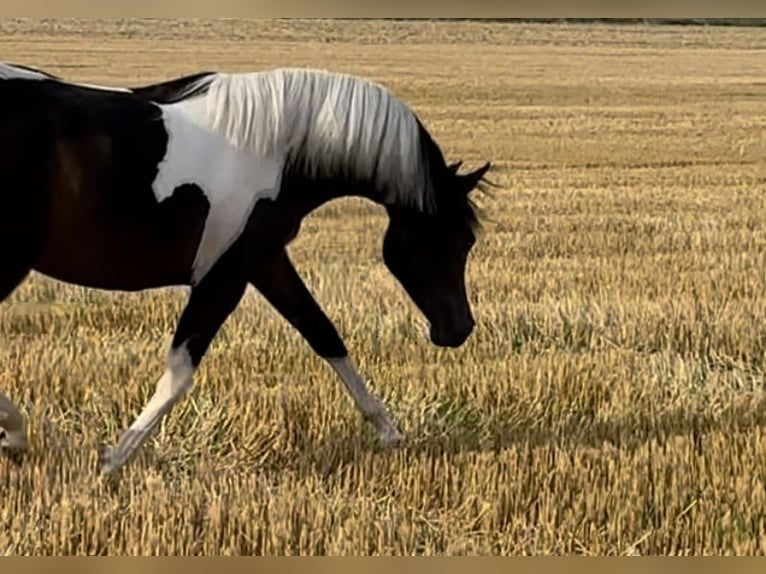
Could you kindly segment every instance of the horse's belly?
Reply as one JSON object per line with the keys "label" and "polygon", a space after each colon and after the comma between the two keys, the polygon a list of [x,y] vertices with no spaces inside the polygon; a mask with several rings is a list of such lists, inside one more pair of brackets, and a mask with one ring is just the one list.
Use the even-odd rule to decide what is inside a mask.
{"label": "horse's belly", "polygon": [[[130,246],[114,237],[93,237],[93,241],[82,241],[78,239],[88,239],[86,235],[74,240],[70,237],[60,241],[53,239],[34,267],[36,271],[62,281],[88,287],[118,290],[135,290],[189,283],[192,253],[181,255],[181,251],[168,244],[155,243],[150,246],[144,243]],[[97,248],[93,244],[100,240]]]}
{"label": "horse's belly", "polygon": [[89,287],[120,290],[134,290],[188,283],[194,259],[205,224],[209,206],[198,187],[190,185],[180,187],[172,196],[141,211],[120,213],[104,208],[103,204],[84,205],[72,197],[54,203],[46,245],[35,266],[36,270],[59,280]]}
{"label": "horse's belly", "polygon": [[98,255],[91,252],[78,254],[75,250],[53,248],[46,251],[34,268],[37,271],[58,280],[77,285],[101,289],[132,291],[172,285],[188,284],[189,280],[188,267],[182,264],[176,264],[171,260],[160,263],[157,257],[157,251],[148,251],[144,253],[134,251],[128,252],[116,249],[111,252],[103,249]]}

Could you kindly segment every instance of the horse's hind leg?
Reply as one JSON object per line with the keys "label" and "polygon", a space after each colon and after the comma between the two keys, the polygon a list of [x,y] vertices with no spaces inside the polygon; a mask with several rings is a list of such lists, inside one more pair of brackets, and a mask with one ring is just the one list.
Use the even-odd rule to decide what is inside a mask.
{"label": "horse's hind leg", "polygon": [[18,408],[7,396],[0,392],[0,451],[5,455],[19,454],[28,449],[28,441],[26,427],[26,423],[23,415]]}
{"label": "horse's hind leg", "polygon": [[[4,454],[19,454],[28,448],[28,442],[25,418],[15,404],[4,394],[0,391],[0,450]],[[0,256],[0,302],[5,300],[27,276],[32,266],[32,253],[28,245],[26,250],[22,244],[21,248],[17,246],[14,253]]]}
{"label": "horse's hind leg", "polygon": [[103,449],[101,454],[102,472],[106,474],[115,472],[127,462],[141,445],[153,432],[162,419],[191,387],[193,383],[193,375],[207,350],[210,343],[230,313],[235,309],[244,293],[247,283],[243,273],[239,268],[236,253],[230,251],[217,263],[198,285],[192,288],[188,302],[181,316],[167,356],[165,372],[157,383],[155,392],[144,409],[129,428],[122,434],[116,447]]}
{"label": "horse's hind leg", "polygon": [[[47,225],[50,217],[48,201],[48,188],[50,175],[46,161],[46,138],[40,138],[37,126],[28,126],[22,118],[11,113],[2,113],[0,120],[5,136],[0,144],[0,172],[4,178],[0,190],[3,206],[0,210],[0,303],[6,299],[27,276],[34,265],[44,244]],[[0,450],[21,452],[28,448],[25,419],[14,403],[4,395],[0,395]]]}

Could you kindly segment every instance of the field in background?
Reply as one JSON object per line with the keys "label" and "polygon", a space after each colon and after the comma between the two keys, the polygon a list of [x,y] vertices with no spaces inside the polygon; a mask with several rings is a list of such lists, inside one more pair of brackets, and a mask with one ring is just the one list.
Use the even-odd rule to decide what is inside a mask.
{"label": "field in background", "polygon": [[184,297],[177,291],[113,294],[74,288],[35,275],[0,308],[0,387],[29,412],[34,452],[21,469],[0,460],[0,553],[259,554],[766,553],[766,305],[766,136],[765,38],[759,30],[733,28],[397,22],[0,21],[0,57],[81,81],[122,85],[146,83],[203,69],[256,70],[274,66],[314,66],[359,74],[385,83],[417,111],[450,160],[463,158],[471,169],[486,158],[496,162],[494,197],[478,197],[490,220],[469,264],[469,290],[478,324],[475,334],[459,351],[434,349],[419,333],[421,318],[380,262],[383,209],[348,199],[324,207],[309,218],[291,251],[307,283],[336,323],[375,390],[382,394],[411,443],[401,451],[381,452],[333,374],[257,294],[251,293],[225,325],[204,362],[195,388],[115,486],[97,479],[97,447],[128,425],[152,393]]}

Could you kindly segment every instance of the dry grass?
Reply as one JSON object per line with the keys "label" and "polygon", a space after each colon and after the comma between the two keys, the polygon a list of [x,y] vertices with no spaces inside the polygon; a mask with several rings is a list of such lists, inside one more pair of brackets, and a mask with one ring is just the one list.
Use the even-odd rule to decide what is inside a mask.
{"label": "dry grass", "polygon": [[250,295],[226,324],[198,374],[198,385],[115,486],[96,478],[97,444],[114,441],[152,392],[184,296],[174,291],[126,295],[88,291],[33,277],[0,308],[0,386],[31,415],[33,454],[21,469],[0,462],[0,553],[259,554],[762,553],[766,552],[766,399],[763,382],[766,369],[766,197],[766,89],[762,77],[764,37],[760,31],[739,29],[333,22],[0,22],[2,58],[45,68],[73,79],[118,84],[147,82],[204,68],[242,70],[277,65],[322,66],[383,80],[416,109],[451,158],[498,161],[493,177],[503,188],[481,202],[492,219],[469,264],[469,283],[479,329],[460,351],[437,350],[417,335],[418,315],[379,261],[383,214],[377,207],[349,199],[325,207],[308,219],[292,252],[311,288],[338,326],[375,389],[382,394],[412,443],[400,452],[380,452],[335,377],[258,295]]}

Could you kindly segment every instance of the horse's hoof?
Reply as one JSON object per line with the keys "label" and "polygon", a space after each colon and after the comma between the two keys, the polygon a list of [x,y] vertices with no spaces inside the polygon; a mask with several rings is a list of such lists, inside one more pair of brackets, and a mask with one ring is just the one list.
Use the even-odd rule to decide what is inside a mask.
{"label": "horse's hoof", "polygon": [[102,475],[112,475],[119,467],[115,459],[115,449],[107,445],[101,445],[99,448],[99,457],[100,471]]}
{"label": "horse's hoof", "polygon": [[0,455],[5,458],[15,466],[18,467],[22,466],[24,458],[27,453],[27,449],[19,449],[4,447],[0,447]]}
{"label": "horse's hoof", "polygon": [[380,436],[380,442],[383,447],[389,449],[393,449],[398,448],[404,445],[405,439],[404,435],[399,432],[395,430],[384,434]]}
{"label": "horse's hoof", "polygon": [[27,452],[29,447],[27,438],[25,433],[17,431],[7,431],[0,428],[0,455],[7,459],[16,466],[21,466],[23,459]]}

